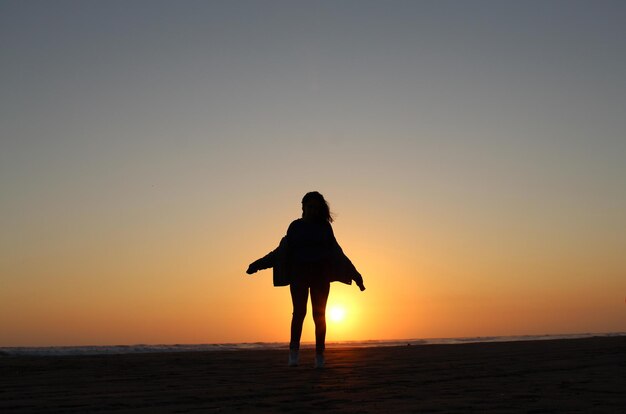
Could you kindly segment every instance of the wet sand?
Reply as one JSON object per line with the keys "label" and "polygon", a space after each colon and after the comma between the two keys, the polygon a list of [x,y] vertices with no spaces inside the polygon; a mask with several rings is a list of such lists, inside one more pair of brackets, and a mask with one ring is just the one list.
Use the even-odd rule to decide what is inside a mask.
{"label": "wet sand", "polygon": [[326,369],[313,369],[313,350],[302,350],[300,367],[287,368],[287,351],[237,351],[49,357],[0,356],[0,413],[44,412],[74,413],[97,412],[124,412],[143,413],[166,412],[282,412],[297,413],[320,412],[356,413],[413,412],[444,413],[490,412],[507,413],[626,413],[626,337],[599,337],[582,339],[452,345],[434,345],[376,348],[328,349]]}

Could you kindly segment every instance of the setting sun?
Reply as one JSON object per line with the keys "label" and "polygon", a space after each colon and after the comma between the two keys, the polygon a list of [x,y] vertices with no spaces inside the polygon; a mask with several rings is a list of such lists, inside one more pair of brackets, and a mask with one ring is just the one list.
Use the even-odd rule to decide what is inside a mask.
{"label": "setting sun", "polygon": [[330,309],[329,313],[329,317],[331,321],[335,322],[339,322],[345,319],[346,312],[344,308],[339,306],[335,306]]}

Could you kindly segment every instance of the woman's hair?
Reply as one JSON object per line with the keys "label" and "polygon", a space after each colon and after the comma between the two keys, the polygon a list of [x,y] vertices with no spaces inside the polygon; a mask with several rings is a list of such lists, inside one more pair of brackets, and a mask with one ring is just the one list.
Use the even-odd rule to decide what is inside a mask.
{"label": "woman's hair", "polygon": [[328,204],[326,200],[324,199],[323,195],[316,191],[306,193],[302,200],[303,205],[310,201],[318,201],[321,208],[321,215],[320,219],[332,223],[334,220]]}

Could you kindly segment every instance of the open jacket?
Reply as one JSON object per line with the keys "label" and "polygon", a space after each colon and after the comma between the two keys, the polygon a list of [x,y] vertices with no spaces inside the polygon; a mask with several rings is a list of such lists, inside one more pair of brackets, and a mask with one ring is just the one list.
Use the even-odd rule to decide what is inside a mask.
{"label": "open jacket", "polygon": [[[291,283],[293,275],[290,264],[289,256],[289,245],[287,237],[283,237],[280,242],[278,247],[260,259],[254,262],[259,270],[273,268],[273,282],[274,286],[287,286]],[[351,285],[353,280],[360,286],[364,284],[362,277],[350,260],[343,252],[339,245],[335,243],[329,263],[327,276],[330,282],[337,281]]]}

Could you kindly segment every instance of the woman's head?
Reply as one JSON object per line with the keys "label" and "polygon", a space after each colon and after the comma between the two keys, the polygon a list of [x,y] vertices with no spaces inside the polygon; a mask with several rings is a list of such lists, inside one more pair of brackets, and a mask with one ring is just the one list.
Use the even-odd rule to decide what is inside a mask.
{"label": "woman's head", "polygon": [[332,224],[333,220],[328,204],[322,195],[316,191],[306,193],[302,200],[302,218],[306,220],[316,220],[327,221]]}

